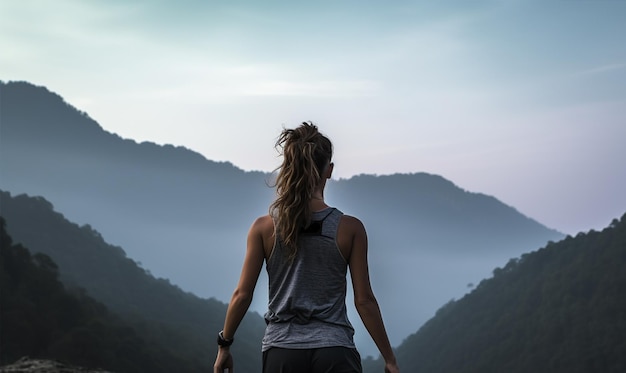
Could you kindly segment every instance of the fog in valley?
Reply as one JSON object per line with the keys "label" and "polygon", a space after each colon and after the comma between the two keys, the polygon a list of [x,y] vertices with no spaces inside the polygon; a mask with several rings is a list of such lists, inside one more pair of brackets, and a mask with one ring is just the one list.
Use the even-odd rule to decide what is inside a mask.
{"label": "fog in valley", "polygon": [[[274,192],[271,187],[272,174],[242,171],[231,164],[213,162],[188,149],[133,142],[104,131],[96,122],[64,103],[61,98],[45,90],[21,82],[3,87],[5,106],[3,117],[2,177],[0,187],[14,194],[25,193],[46,198],[71,221],[92,226],[110,243],[121,247],[130,257],[155,276],[166,278],[184,290],[202,297],[228,302],[238,279],[245,248],[247,230],[255,218],[266,213]],[[547,228],[493,197],[467,191],[438,175],[418,173],[381,176],[363,175],[328,182],[326,195],[328,203],[362,220],[368,231],[370,247],[369,256],[373,286],[382,308],[392,343],[397,346],[408,334],[413,333],[445,303],[461,296],[511,258],[537,249],[550,240],[557,240],[564,235]],[[357,330],[357,340],[364,355],[377,353],[351,304],[350,317]],[[251,310],[262,314],[266,311],[267,288],[266,273],[262,272]]]}

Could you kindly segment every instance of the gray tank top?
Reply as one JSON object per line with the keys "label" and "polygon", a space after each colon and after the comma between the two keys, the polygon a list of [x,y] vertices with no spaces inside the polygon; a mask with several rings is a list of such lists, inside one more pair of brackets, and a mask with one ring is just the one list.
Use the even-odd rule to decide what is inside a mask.
{"label": "gray tank top", "polygon": [[347,262],[339,250],[336,239],[338,227],[343,213],[334,207],[313,213],[311,226],[299,233],[297,256],[290,262],[280,240],[276,241],[272,252],[266,264],[269,280],[269,304],[265,318],[267,325],[261,349],[265,351],[272,347],[302,349],[340,346],[354,348],[353,336],[354,330],[348,319],[345,305]]}

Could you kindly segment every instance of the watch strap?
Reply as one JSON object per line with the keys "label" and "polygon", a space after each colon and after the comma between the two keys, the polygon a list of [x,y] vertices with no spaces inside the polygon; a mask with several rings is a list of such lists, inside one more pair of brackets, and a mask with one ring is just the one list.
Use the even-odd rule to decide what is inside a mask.
{"label": "watch strap", "polygon": [[223,330],[219,332],[217,338],[217,344],[222,347],[226,347],[230,346],[234,342],[234,338],[230,339],[228,339],[224,338],[223,334]]}

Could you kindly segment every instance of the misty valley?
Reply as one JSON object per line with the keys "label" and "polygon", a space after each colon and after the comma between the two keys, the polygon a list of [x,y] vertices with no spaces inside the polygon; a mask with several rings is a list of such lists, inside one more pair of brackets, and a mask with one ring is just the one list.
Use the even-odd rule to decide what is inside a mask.
{"label": "misty valley", "polygon": [[[120,372],[206,372],[212,367],[215,334],[221,329],[228,300],[238,280],[249,226],[257,216],[266,214],[275,192],[268,185],[272,174],[244,171],[227,162],[214,162],[187,148],[136,142],[102,130],[98,123],[45,88],[22,82],[1,82],[0,213],[2,220],[2,264],[1,365],[11,364],[23,356],[59,359],[78,365]],[[469,192],[438,175],[419,173],[380,176],[364,175],[329,181],[326,198],[331,204],[363,221],[368,231],[371,280],[403,372],[620,372],[626,370],[626,298],[621,294],[626,285],[626,217],[618,217],[600,232],[590,231],[571,237],[549,228],[489,195]],[[238,356],[237,372],[258,372],[261,365],[260,342],[265,326],[262,316],[267,306],[267,277],[262,272],[250,312],[245,317],[232,352]],[[350,302],[349,316],[356,330],[355,340],[362,356],[365,372],[382,372],[382,362]]]}

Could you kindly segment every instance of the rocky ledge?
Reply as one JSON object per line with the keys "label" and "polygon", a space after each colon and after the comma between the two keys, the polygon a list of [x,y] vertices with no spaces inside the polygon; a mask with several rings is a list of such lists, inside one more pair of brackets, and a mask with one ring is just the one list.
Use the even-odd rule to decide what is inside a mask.
{"label": "rocky ledge", "polygon": [[12,364],[0,367],[0,373],[113,373],[108,371],[96,369],[90,369],[69,365],[59,361],[40,359],[33,359],[26,357],[24,357]]}

